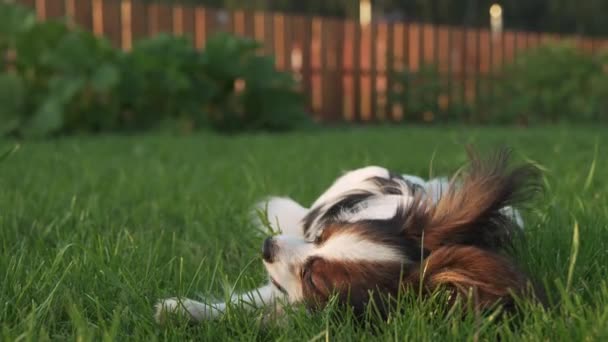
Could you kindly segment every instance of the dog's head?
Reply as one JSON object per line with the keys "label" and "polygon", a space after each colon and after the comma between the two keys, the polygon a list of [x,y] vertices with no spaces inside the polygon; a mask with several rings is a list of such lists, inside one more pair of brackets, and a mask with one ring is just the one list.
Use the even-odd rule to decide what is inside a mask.
{"label": "dog's head", "polygon": [[324,306],[332,295],[337,295],[342,302],[348,301],[355,309],[361,309],[369,300],[370,293],[374,291],[381,293],[396,293],[400,284],[400,277],[413,263],[411,258],[420,252],[415,242],[404,238],[400,232],[387,225],[382,226],[370,221],[353,223],[333,223],[325,227],[320,235],[311,241],[291,236],[281,235],[264,241],[263,253],[264,263],[274,285],[286,294],[292,302],[303,301],[315,307]]}
{"label": "dog's head", "polygon": [[[483,162],[473,156],[470,170],[452,182],[437,202],[422,192],[402,193],[407,187],[402,179],[373,179],[379,191],[349,193],[331,205],[321,204],[322,211],[313,209],[303,223],[314,221],[319,227],[311,239],[282,235],[266,239],[263,248],[264,264],[274,285],[288,296],[290,302],[305,302],[312,308],[324,307],[332,297],[361,314],[372,299],[382,313],[384,299],[376,301],[379,296],[397,297],[400,291],[421,286],[427,292],[443,287],[454,293],[466,295],[475,292],[478,307],[483,308],[501,301],[510,301],[512,293],[522,293],[526,288],[526,278],[502,252],[509,244],[517,229],[512,219],[505,214],[504,208],[529,193],[536,177],[536,171],[528,166],[511,170],[507,168],[507,153],[499,153],[496,158]],[[364,211],[393,211],[390,215],[360,215]]]}

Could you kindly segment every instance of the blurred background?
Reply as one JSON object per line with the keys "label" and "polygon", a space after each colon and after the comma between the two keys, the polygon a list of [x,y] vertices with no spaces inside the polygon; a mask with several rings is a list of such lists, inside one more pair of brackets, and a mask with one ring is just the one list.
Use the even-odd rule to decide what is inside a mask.
{"label": "blurred background", "polygon": [[398,1],[394,0],[321,0],[300,1],[278,0],[192,0],[158,1],[132,0],[2,0],[0,47],[5,58],[0,86],[3,93],[0,133],[21,136],[59,134],[81,131],[129,131],[169,125],[185,133],[204,126],[223,131],[258,130],[286,130],[317,123],[360,123],[409,122],[430,124],[447,122],[527,125],[537,123],[576,122],[606,122],[608,94],[606,47],[608,26],[602,23],[602,13],[608,13],[608,2],[595,0],[577,2],[562,0],[515,0],[500,2],[481,0]]}

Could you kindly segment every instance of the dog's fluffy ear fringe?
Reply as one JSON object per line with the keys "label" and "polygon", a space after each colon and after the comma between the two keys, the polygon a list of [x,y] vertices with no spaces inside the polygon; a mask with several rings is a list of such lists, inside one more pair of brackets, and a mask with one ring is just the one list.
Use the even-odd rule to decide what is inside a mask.
{"label": "dog's fluffy ear fringe", "polygon": [[433,204],[429,198],[418,196],[410,207],[399,211],[396,217],[400,216],[406,234],[422,242],[425,249],[432,251],[445,245],[469,245],[494,250],[499,250],[509,247],[516,230],[516,223],[501,211],[504,207],[522,204],[540,190],[540,174],[538,169],[528,164],[509,169],[510,150],[502,148],[489,158],[483,160],[473,149],[468,149],[470,161],[469,168],[453,178],[437,203]]}

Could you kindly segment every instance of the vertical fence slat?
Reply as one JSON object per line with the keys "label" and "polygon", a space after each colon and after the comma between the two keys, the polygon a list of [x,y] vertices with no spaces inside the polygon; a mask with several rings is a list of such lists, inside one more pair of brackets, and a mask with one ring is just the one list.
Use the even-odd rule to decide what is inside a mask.
{"label": "vertical fence slat", "polygon": [[144,3],[139,1],[132,1],[131,8],[131,34],[132,44],[136,44],[138,40],[144,39],[148,36],[147,31],[147,12],[146,7]]}
{"label": "vertical fence slat", "polygon": [[395,35],[395,27],[394,23],[390,23],[387,27],[387,37],[386,41],[387,43],[385,63],[386,67],[384,75],[385,80],[384,99],[384,115],[387,120],[393,120],[393,103],[391,94],[393,86],[393,75],[395,71]]}
{"label": "vertical fence slat", "polygon": [[104,19],[103,0],[92,0],[92,25],[93,33],[98,36],[102,36],[104,33]]}
{"label": "vertical fence slat", "polygon": [[76,25],[93,32],[93,22],[92,5],[90,1],[74,1],[74,15],[73,20]]}
{"label": "vertical fence slat", "polygon": [[158,33],[162,33],[169,34],[173,33],[173,11],[171,6],[162,3],[157,6],[157,13]]}
{"label": "vertical fence slat", "polygon": [[[333,118],[337,121],[341,120],[344,116],[344,110],[343,106],[344,100],[344,89],[342,80],[343,70],[343,55],[344,49],[335,48],[335,55],[333,56],[335,63],[332,72],[333,102]],[[334,27],[334,40],[332,43],[332,47],[338,47],[345,39],[345,26],[343,21],[339,20],[333,20],[332,24]],[[334,51],[334,48],[330,49]]]}
{"label": "vertical fence slat", "polygon": [[434,29],[433,25],[428,24],[424,24],[421,26],[422,32],[422,56],[423,54],[422,61],[421,65],[431,65],[436,63],[434,50],[435,46],[434,37],[435,39],[434,33]]}
{"label": "vertical fence slat", "polygon": [[103,35],[109,39],[112,44],[116,47],[121,47],[121,12],[120,3],[113,1],[102,1],[103,20]]}
{"label": "vertical fence slat", "polygon": [[273,45],[275,35],[273,21],[273,13],[265,13],[263,17],[264,17],[264,33],[263,40],[265,48],[265,53],[268,55],[274,55],[274,43]]}
{"label": "vertical fence slat", "polygon": [[389,54],[390,39],[389,34],[389,25],[386,23],[378,23],[376,34],[377,40],[376,45],[375,68],[376,72],[374,84],[375,92],[374,96],[375,100],[374,108],[376,112],[376,116],[380,121],[384,121],[388,119],[387,111],[388,107],[387,94],[388,85],[387,75],[390,71]]}
{"label": "vertical fence slat", "polygon": [[[406,66],[405,55],[406,57],[405,36],[405,24],[401,23],[397,23],[393,25],[393,40],[391,45],[393,46],[393,60],[392,71],[390,77],[391,78],[397,77],[397,74],[405,71]],[[401,121],[403,114],[403,108],[400,102],[394,102],[391,107],[391,119],[396,122]],[[389,93],[397,93],[403,90],[397,88],[399,84],[394,80],[388,85]]]}
{"label": "vertical fence slat", "polygon": [[361,35],[360,48],[357,52],[360,56],[360,64],[361,68],[360,77],[360,117],[362,121],[369,121],[373,119],[372,114],[372,104],[371,97],[372,89],[371,73],[372,63],[371,58],[372,54],[372,34],[373,28],[371,24],[361,26]]}
{"label": "vertical fence slat", "polygon": [[320,119],[319,115],[323,109],[323,82],[321,73],[322,69],[322,53],[321,49],[322,39],[322,25],[321,18],[313,17],[311,23],[311,39],[310,43],[311,59],[311,92],[312,108],[316,119]]}
{"label": "vertical fence slat", "polygon": [[378,104],[378,60],[377,55],[380,43],[382,45],[379,29],[379,23],[372,23],[369,27],[369,57],[370,61],[369,68],[369,85],[370,83],[369,92],[369,116],[370,120],[379,121],[383,119],[379,117]]}
{"label": "vertical fence slat", "polygon": [[56,19],[63,18],[65,15],[64,1],[62,0],[46,0],[46,19]]}
{"label": "vertical fence slat", "polygon": [[177,36],[182,36],[184,33],[184,11],[182,6],[180,5],[175,5],[171,7],[171,9],[172,33]]}
{"label": "vertical fence slat", "polygon": [[408,26],[408,64],[410,72],[417,72],[419,69],[421,63],[420,58],[421,53],[420,52],[421,41],[420,27],[419,25],[411,22]]}
{"label": "vertical fence slat", "polygon": [[286,70],[286,58],[284,32],[285,34],[285,23],[284,16],[278,13],[273,15],[272,21],[272,25],[274,34],[272,43],[273,47],[276,64],[278,69],[282,70]]}
{"label": "vertical fence slat", "polygon": [[309,107],[312,112],[312,80],[311,76],[312,60],[312,17],[301,17],[301,24],[300,26],[303,38],[302,43],[302,55],[303,59],[302,68],[303,73],[302,80],[303,86],[305,90],[305,94],[309,100]]}
{"label": "vertical fence slat", "polygon": [[132,41],[133,37],[132,30],[132,4],[131,0],[122,0],[121,3],[120,13],[121,25],[121,45],[122,49],[126,51],[130,51],[132,47]]}
{"label": "vertical fence slat", "polygon": [[195,37],[196,30],[195,25],[195,13],[194,8],[190,6],[186,6],[183,10],[183,26],[184,34],[191,40],[196,48]]}
{"label": "vertical fence slat", "polygon": [[237,35],[241,36],[245,36],[246,33],[245,28],[245,11],[243,10],[235,10],[233,13],[233,20],[232,18],[233,26],[233,32]]}
{"label": "vertical fence slat", "polygon": [[207,39],[206,18],[206,9],[199,6],[194,8],[194,39],[195,47],[200,50],[204,48]]}
{"label": "vertical fence slat", "polygon": [[450,94],[450,82],[449,71],[450,50],[449,31],[445,26],[440,26],[435,29],[435,42],[436,40],[435,57],[439,70],[442,75],[449,75],[441,80],[443,86],[442,88],[447,90],[438,96],[438,104],[441,111],[447,111],[450,101],[449,102]]}
{"label": "vertical fence slat", "polygon": [[76,12],[75,5],[76,0],[63,0],[64,10],[64,14],[67,19],[69,25],[72,26],[75,24],[75,16]]}
{"label": "vertical fence slat", "polygon": [[355,64],[353,51],[354,51],[356,30],[355,25],[352,21],[345,21],[344,26],[344,37],[342,49],[342,55],[341,70],[343,74],[342,86],[343,108],[342,106],[343,118],[350,123],[356,119],[354,94],[355,90],[354,85]]}

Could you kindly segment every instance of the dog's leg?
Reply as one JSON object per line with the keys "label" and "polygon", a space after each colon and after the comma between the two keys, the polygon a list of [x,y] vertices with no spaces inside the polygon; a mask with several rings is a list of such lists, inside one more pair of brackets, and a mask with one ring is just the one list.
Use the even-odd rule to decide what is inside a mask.
{"label": "dog's leg", "polygon": [[[198,322],[215,319],[220,317],[225,313],[228,303],[211,303],[209,304],[185,298],[170,298],[159,301],[155,307],[155,318],[157,322],[164,323],[170,314],[174,314],[188,316],[194,322]],[[230,301],[230,305],[241,305],[245,309],[252,309],[268,307],[273,311],[280,311],[281,307],[277,307],[278,301],[285,296],[273,285],[269,284],[254,290],[244,293],[232,295]]]}
{"label": "dog's leg", "polygon": [[254,223],[259,230],[267,234],[267,227],[264,226],[257,215],[257,210],[265,211],[267,216],[266,218],[273,230],[282,234],[296,236],[300,237],[303,236],[302,225],[302,220],[308,212],[308,210],[292,199],[285,197],[270,197],[265,200],[260,202],[255,206],[256,212],[254,212]]}

